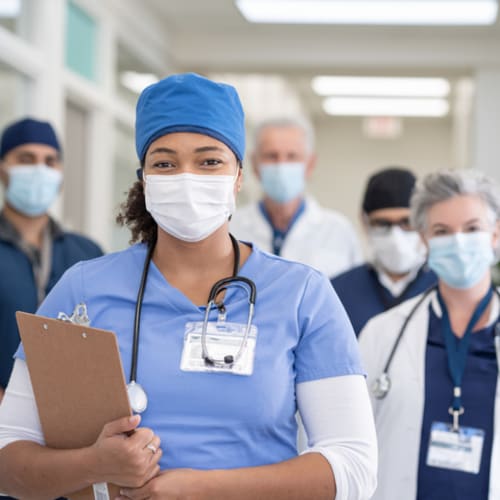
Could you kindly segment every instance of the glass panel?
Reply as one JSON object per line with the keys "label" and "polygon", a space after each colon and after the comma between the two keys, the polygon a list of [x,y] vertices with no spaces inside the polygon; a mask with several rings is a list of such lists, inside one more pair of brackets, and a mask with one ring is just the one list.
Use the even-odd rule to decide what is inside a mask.
{"label": "glass panel", "polygon": [[[133,131],[118,124],[115,127],[115,149],[113,167],[113,184],[114,188],[113,197],[114,214],[118,214],[120,205],[125,201],[129,190],[137,178],[136,171],[139,166],[134,145],[134,136]],[[112,236],[111,249],[113,251],[123,249],[129,246],[130,232],[127,227],[123,228],[114,223]]]}
{"label": "glass panel", "polygon": [[31,18],[29,10],[31,5],[31,0],[0,0],[0,26],[26,39],[31,40],[32,31],[30,28]]}
{"label": "glass panel", "polygon": [[[0,135],[5,126],[25,116],[30,108],[30,80],[10,67],[0,62]],[[3,203],[3,189],[0,189],[0,207]]]}
{"label": "glass panel", "polygon": [[30,99],[31,81],[25,76],[0,61],[0,130],[7,124],[25,115],[30,108]]}
{"label": "glass panel", "polygon": [[88,134],[88,114],[86,110],[67,100],[66,105],[65,127],[64,162],[63,220],[66,226],[77,231],[83,231],[85,226],[85,196],[86,192],[85,185],[85,169],[88,159],[86,154],[89,139]]}
{"label": "glass panel", "polygon": [[96,66],[95,62],[96,52],[96,44],[97,28],[95,20],[73,2],[69,1],[67,8],[66,47],[66,65],[71,69],[82,76],[90,80],[95,80],[96,76]]}
{"label": "glass panel", "polygon": [[143,88],[159,80],[157,75],[144,63],[122,44],[118,44],[118,58],[115,77],[116,87],[116,91],[119,96],[130,104],[135,106],[138,97]]}

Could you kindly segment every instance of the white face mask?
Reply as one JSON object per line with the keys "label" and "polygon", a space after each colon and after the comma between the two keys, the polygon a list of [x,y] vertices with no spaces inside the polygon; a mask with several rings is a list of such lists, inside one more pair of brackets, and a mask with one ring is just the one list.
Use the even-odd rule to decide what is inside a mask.
{"label": "white face mask", "polygon": [[145,194],[146,208],[156,222],[164,231],[178,239],[188,242],[195,242],[203,240],[223,225],[234,212],[235,208],[234,186],[237,176],[229,175],[203,175],[187,173],[172,175],[145,175]]}
{"label": "white face mask", "polygon": [[416,231],[404,231],[398,227],[392,227],[388,233],[381,234],[375,231],[369,231],[369,240],[375,262],[381,265],[383,269],[391,273],[398,274],[402,274],[407,273],[419,267],[424,263],[426,256],[425,247],[419,235]]}

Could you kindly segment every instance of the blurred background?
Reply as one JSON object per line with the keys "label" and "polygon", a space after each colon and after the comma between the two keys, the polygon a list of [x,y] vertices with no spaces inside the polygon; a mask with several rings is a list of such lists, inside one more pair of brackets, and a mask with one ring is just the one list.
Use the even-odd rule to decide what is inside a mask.
{"label": "blurred background", "polygon": [[[500,27],[496,0],[363,0],[100,0],[0,0],[0,127],[25,114],[53,122],[64,142],[65,187],[54,212],[68,228],[86,233],[100,242],[107,251],[123,248],[129,239],[128,232],[115,226],[114,216],[139,167],[134,148],[134,105],[143,87],[174,72],[194,71],[237,86],[246,111],[249,147],[253,128],[259,120],[280,115],[305,115],[315,126],[318,164],[308,189],[323,205],[341,211],[358,225],[360,201],[366,178],[379,168],[391,165],[411,166],[418,175],[442,168],[477,167],[500,180]],[[247,158],[245,184],[239,204],[259,197],[259,190]]]}

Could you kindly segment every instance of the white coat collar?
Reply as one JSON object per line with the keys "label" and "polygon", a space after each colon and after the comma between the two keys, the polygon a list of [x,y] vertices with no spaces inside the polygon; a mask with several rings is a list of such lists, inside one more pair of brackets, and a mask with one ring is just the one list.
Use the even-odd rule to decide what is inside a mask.
{"label": "white coat collar", "polygon": [[[490,310],[487,326],[490,326],[497,321],[500,314],[500,300],[498,294],[494,293],[492,306]],[[434,291],[431,298],[431,306],[434,312],[438,318],[441,318],[442,312],[437,295]]]}

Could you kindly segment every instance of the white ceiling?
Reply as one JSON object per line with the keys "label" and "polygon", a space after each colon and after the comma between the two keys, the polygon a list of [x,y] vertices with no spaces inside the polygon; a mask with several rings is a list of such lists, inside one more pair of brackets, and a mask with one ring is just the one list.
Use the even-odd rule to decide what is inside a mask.
{"label": "white ceiling", "polygon": [[493,26],[479,27],[394,27],[311,25],[262,25],[249,23],[242,16],[232,0],[143,0],[144,4],[157,12],[158,16],[163,19],[171,37],[173,60],[181,67],[187,67],[210,71],[230,71],[281,72],[294,73],[306,71],[319,72],[366,68],[372,71],[383,72],[388,68],[425,68],[459,70],[480,64],[500,64],[500,21]]}
{"label": "white ceiling", "polygon": [[252,73],[282,75],[292,85],[312,114],[319,113],[320,100],[310,90],[310,77],[319,74],[381,75],[396,76],[443,76],[455,81],[464,76],[472,75],[477,67],[500,67],[500,21],[490,27],[393,27],[313,25],[260,25],[250,23],[244,19],[232,0],[143,0],[144,7],[151,9],[164,24],[171,45],[168,59],[176,70],[195,71],[203,73]]}

